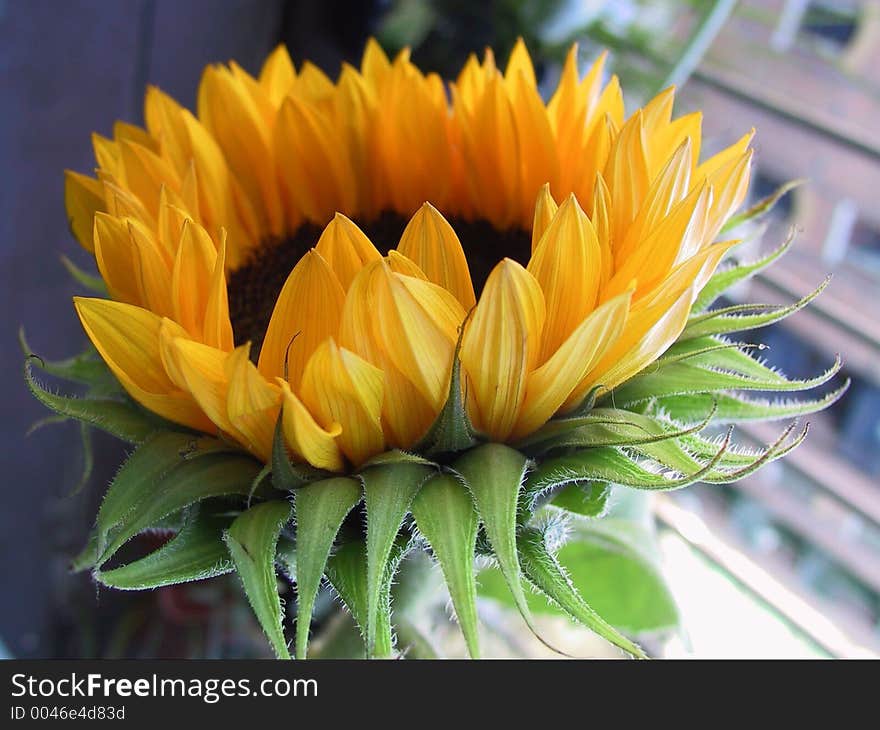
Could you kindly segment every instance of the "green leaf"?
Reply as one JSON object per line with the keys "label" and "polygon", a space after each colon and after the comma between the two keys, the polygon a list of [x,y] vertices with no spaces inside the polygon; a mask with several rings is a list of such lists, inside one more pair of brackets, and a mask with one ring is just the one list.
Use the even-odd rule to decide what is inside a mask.
{"label": "green leaf", "polygon": [[108,297],[108,291],[105,283],[100,276],[88,273],[79,267],[70,259],[64,255],[60,255],[61,262],[75,281],[90,291],[105,297]]}
{"label": "green leaf", "polygon": [[96,580],[109,587],[125,590],[141,590],[210,578],[230,572],[233,567],[222,538],[223,532],[230,524],[229,517],[194,509],[181,531],[163,546],[146,556],[124,566],[107,571],[96,570],[93,575]]}
{"label": "green leaf", "polygon": [[543,642],[535,628],[522,586],[522,579],[516,544],[516,538],[519,496],[528,464],[526,457],[519,452],[503,444],[489,443],[468,451],[454,463],[453,468],[463,479],[470,492],[498,564],[521,615],[537,638]]}
{"label": "green leaf", "polygon": [[118,383],[110,370],[100,357],[95,349],[91,347],[85,351],[73,357],[57,361],[47,360],[37,355],[27,341],[24,328],[20,326],[18,336],[21,349],[26,358],[30,358],[40,369],[52,376],[65,380],[91,385],[97,385],[112,381],[118,390]]}
{"label": "green leaf", "polygon": [[376,624],[378,619],[381,585],[387,562],[397,533],[414,497],[433,469],[422,464],[402,462],[367,468],[362,473],[367,518],[366,527],[367,567],[367,607],[366,638],[368,656],[374,656]]}
{"label": "green leaf", "polygon": [[800,186],[807,181],[804,179],[796,179],[787,182],[778,187],[773,193],[759,201],[744,212],[733,216],[725,223],[720,232],[722,234],[727,232],[746,222],[755,220],[770,212],[781,198],[790,191]]}
{"label": "green leaf", "polygon": [[825,409],[840,399],[850,386],[850,381],[846,380],[842,386],[819,398],[805,400],[785,399],[781,400],[753,399],[730,393],[707,394],[701,393],[669,396],[657,399],[656,406],[674,420],[683,423],[692,423],[714,405],[717,409],[712,422],[721,423],[739,423],[793,418],[814,413]]}
{"label": "green leaf", "polygon": [[451,596],[457,619],[463,633],[471,658],[479,658],[479,639],[477,626],[476,589],[474,570],[474,554],[479,521],[471,496],[457,479],[447,474],[436,474],[424,484],[412,503],[412,512],[419,530],[429,543],[441,567]]}
{"label": "green leaf", "polygon": [[295,491],[296,539],[297,617],[295,654],[297,658],[306,658],[311,616],[315,599],[335,537],[345,517],[361,499],[361,486],[355,479],[339,477],[318,481]]}
{"label": "green leaf", "polygon": [[251,606],[278,658],[285,659],[290,658],[282,627],[282,611],[275,571],[275,559],[276,547],[281,529],[291,516],[291,506],[286,500],[273,500],[253,507],[239,515],[224,534],[224,539]]}
{"label": "green leaf", "polygon": [[830,282],[830,275],[815,290],[791,305],[771,305],[749,304],[734,305],[691,316],[684,330],[679,337],[679,341],[710,335],[718,335],[764,327],[784,319],[803,308],[821,294]]}
{"label": "green leaf", "polygon": [[547,547],[544,534],[534,529],[526,529],[520,536],[518,543],[521,562],[526,577],[571,617],[609,642],[636,658],[648,658],[640,647],[625,637],[599,615],[582,597],[574,587],[568,575]]}
{"label": "green leaf", "polygon": [[441,411],[427,433],[414,449],[417,453],[438,454],[456,453],[472,447],[477,443],[476,432],[469,418],[464,401],[461,377],[461,364],[459,355],[467,317],[460,327],[453,360],[448,397]]}
{"label": "green leaf", "polygon": [[784,391],[799,391],[811,389],[827,383],[840,369],[842,364],[839,356],[830,368],[816,378],[801,380],[789,380],[774,371],[765,377],[712,369],[693,364],[688,361],[674,363],[655,372],[649,372],[635,377],[613,391],[611,398],[618,407],[626,407],[634,404],[668,396],[698,393],[709,393],[728,390]]}
{"label": "green leaf", "polygon": [[34,356],[25,360],[24,374],[27,385],[31,393],[45,406],[57,414],[87,423],[129,443],[142,443],[151,434],[161,427],[161,421],[151,416],[132,403],[106,398],[96,398],[88,397],[78,398],[53,394],[38,383],[33,375],[32,364]]}
{"label": "green leaf", "polygon": [[282,415],[280,412],[276,423],[273,441],[271,466],[272,482],[276,489],[283,491],[292,491],[306,484],[326,477],[327,473],[305,464],[295,464],[291,462],[284,440],[282,422]]}
{"label": "green leaf", "polygon": [[552,500],[552,505],[569,512],[595,518],[603,516],[607,509],[609,497],[611,493],[611,487],[609,483],[591,481],[589,482],[576,482],[566,485]]}
{"label": "green leaf", "polygon": [[259,464],[251,458],[243,455],[219,453],[194,459],[184,459],[171,468],[167,468],[173,457],[162,458],[151,449],[152,461],[143,456],[137,461],[129,460],[117,476],[99,513],[100,565],[105,562],[127,541],[169,514],[207,498],[232,495],[248,496],[254,478],[259,470]]}

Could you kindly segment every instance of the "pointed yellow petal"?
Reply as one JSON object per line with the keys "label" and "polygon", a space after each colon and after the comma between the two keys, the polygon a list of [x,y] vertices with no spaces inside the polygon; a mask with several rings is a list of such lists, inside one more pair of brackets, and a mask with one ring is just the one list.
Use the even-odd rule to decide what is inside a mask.
{"label": "pointed yellow petal", "polygon": [[524,437],[544,424],[568,399],[581,397],[586,392],[578,387],[587,375],[617,340],[623,330],[629,309],[630,293],[628,292],[601,306],[589,314],[555,353],[539,368],[530,374],[527,382],[525,402],[512,436],[516,438]]}
{"label": "pointed yellow petal", "polygon": [[595,181],[592,209],[590,218],[595,231],[601,252],[602,262],[600,278],[600,292],[604,288],[613,275],[614,265],[611,224],[611,195],[600,172]]}
{"label": "pointed yellow petal", "polygon": [[144,114],[147,127],[152,137],[159,141],[160,148],[164,157],[170,161],[178,172],[183,172],[191,156],[191,150],[185,125],[183,119],[183,108],[173,99],[155,86],[149,86],[145,95]]}
{"label": "pointed yellow petal", "polygon": [[570,195],[559,209],[546,230],[528,265],[528,270],[537,280],[543,292],[547,315],[542,337],[539,362],[543,362],[556,351],[595,306],[598,293],[601,268],[601,252],[595,230],[573,195]]}
{"label": "pointed yellow petal", "polygon": [[173,337],[165,345],[164,359],[167,363],[168,372],[173,374],[178,385],[188,392],[214,425],[213,430],[220,429],[238,440],[239,435],[228,417],[227,402],[229,383],[225,368],[228,354],[210,346],[182,337]]}
{"label": "pointed yellow petal", "polygon": [[345,294],[337,278],[323,257],[313,249],[304,256],[293,269],[279,295],[260,351],[259,370],[267,378],[283,376],[296,387],[299,385],[305,366],[317,346],[329,337],[337,336],[342,316]]}
{"label": "pointed yellow petal", "polygon": [[104,209],[104,201],[103,186],[100,181],[94,179],[69,170],[65,170],[65,203],[68,220],[72,232],[81,245],[88,251],[93,252],[94,248],[93,238],[95,213]]}
{"label": "pointed yellow petal", "polygon": [[249,345],[234,349],[228,356],[224,366],[225,374],[228,380],[227,403],[227,413],[229,420],[240,436],[243,444],[253,453],[265,461],[270,457],[275,427],[280,412],[281,390],[277,385],[266,380],[249,359]]}
{"label": "pointed yellow petal", "polygon": [[524,398],[528,374],[534,369],[539,354],[541,333],[545,317],[545,305],[540,285],[523,267],[508,258],[497,265],[490,275],[480,298],[467,324],[461,351],[461,359],[469,386],[467,391],[469,411],[476,427],[496,440],[505,440],[514,428]]}
{"label": "pointed yellow petal", "polygon": [[259,75],[259,83],[265,90],[270,101],[276,108],[280,106],[282,100],[289,92],[295,80],[295,70],[286,47],[280,43],[265,61]]}
{"label": "pointed yellow petal", "polygon": [[324,259],[336,275],[344,290],[348,290],[357,274],[367,263],[380,260],[382,256],[357,225],[341,213],[336,213],[333,219],[326,227],[316,245],[316,250]]}
{"label": "pointed yellow petal", "polygon": [[226,236],[224,230],[221,235],[220,247],[216,257],[206,304],[204,320],[203,337],[205,343],[224,351],[230,351],[234,348],[232,327],[229,312],[226,274]]}
{"label": "pointed yellow petal", "polygon": [[341,425],[342,430],[337,439],[340,448],[355,466],[384,450],[384,438],[380,421],[383,395],[383,379],[381,371],[353,353],[338,347],[331,337],[315,350],[307,365],[303,377],[301,396],[308,409],[325,429],[331,430],[335,424]]}
{"label": "pointed yellow petal", "polygon": [[427,201],[411,219],[401,237],[397,250],[416,264],[429,280],[450,292],[466,310],[470,309],[476,301],[466,258],[460,242],[452,227],[437,209]]}
{"label": "pointed yellow petal", "polygon": [[217,257],[213,242],[205,230],[191,219],[186,219],[183,224],[177,254],[172,273],[171,287],[175,318],[195,339],[202,339],[204,331],[205,314]]}
{"label": "pointed yellow petal", "polygon": [[128,218],[126,222],[130,244],[133,248],[136,259],[133,258],[134,263],[139,266],[139,278],[144,300],[144,306],[162,317],[172,317],[174,312],[171,291],[171,263],[166,253],[157,240],[154,232],[135,219]]}
{"label": "pointed yellow petal", "polygon": [[446,401],[453,355],[460,325],[463,321],[466,313],[457,300],[446,290],[428,281],[393,273],[388,268],[383,268],[383,277],[379,292],[377,319],[382,348],[392,362],[413,384],[438,413]]}
{"label": "pointed yellow petal", "polygon": [[549,183],[545,183],[539,191],[535,205],[531,238],[532,244],[532,253],[534,254],[543,235],[558,210],[558,206],[551,193]]}
{"label": "pointed yellow petal", "polygon": [[99,213],[95,216],[94,227],[95,254],[98,267],[112,297],[118,301],[142,306],[145,300],[139,253],[131,238],[126,221],[104,213]]}
{"label": "pointed yellow petal", "polygon": [[189,395],[183,392],[171,381],[164,368],[159,349],[159,334],[162,321],[159,316],[135,306],[106,300],[74,297],[75,306],[86,333],[111,370],[129,394],[146,408],[169,420],[200,430],[211,431],[210,421]]}
{"label": "pointed yellow petal", "polygon": [[176,192],[180,187],[180,179],[176,172],[170,165],[157,155],[141,145],[126,141],[122,141],[119,146],[120,150],[120,160],[125,172],[125,178],[128,189],[137,196],[151,214],[155,217],[158,211],[159,193],[163,184],[173,188]]}

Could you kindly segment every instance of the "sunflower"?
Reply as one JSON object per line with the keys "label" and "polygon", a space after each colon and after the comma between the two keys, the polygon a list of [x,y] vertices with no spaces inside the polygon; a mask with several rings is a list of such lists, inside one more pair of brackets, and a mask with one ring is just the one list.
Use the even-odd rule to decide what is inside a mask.
{"label": "sunflower", "polygon": [[330,471],[343,471],[393,447],[410,450],[425,435],[446,401],[458,343],[467,412],[476,430],[496,442],[511,442],[531,434],[555,415],[575,411],[594,387],[613,389],[656,359],[682,332],[692,303],[732,242],[716,243],[716,235],[747,192],[751,135],[700,163],[700,113],[672,119],[673,91],[669,89],[626,119],[617,77],[603,85],[604,55],[581,77],[572,47],[554,95],[542,102],[529,52],[518,42],[502,74],[489,51],[481,64],[472,56],[448,89],[436,74],[422,74],[403,51],[392,63],[372,40],[358,69],[346,65],[335,83],[308,62],[297,73],[284,47],[276,49],[255,79],[234,63],[206,68],[199,87],[197,116],[154,87],[145,94],[145,129],[117,122],[112,140],[94,134],[97,179],[67,172],[67,207],[73,230],[84,247],[93,252],[112,300],[77,298],[76,308],[88,336],[132,398],[170,421],[211,433],[222,432],[265,461],[282,405],[285,442],[296,460]]}
{"label": "sunflower", "polygon": [[[542,101],[529,53],[519,41],[502,74],[491,54],[469,59],[453,84],[419,70],[404,51],[392,61],[370,40],[359,69],[344,65],[336,82],[307,62],[297,72],[283,46],[271,55],[255,79],[234,63],[205,70],[194,115],[155,87],[145,94],[145,129],[118,122],[112,140],[95,134],[96,178],[67,172],[65,200],[73,234],[94,256],[101,278],[75,273],[79,281],[110,296],[75,299],[75,308],[95,349],[64,362],[27,359],[26,379],[35,397],[64,418],[102,429],[137,447],[108,487],[90,543],[74,563],[106,586],[141,590],[235,571],[277,656],[289,657],[274,569],[278,566],[296,585],[296,656],[306,657],[313,606],[323,579],[331,584],[360,627],[368,657],[393,655],[391,586],[398,564],[414,547],[427,546],[440,565],[470,654],[479,655],[474,555],[494,560],[516,608],[534,632],[524,581],[573,618],[631,654],[644,655],[619,629],[633,624],[597,614],[579,588],[590,587],[590,562],[564,563],[558,550],[565,536],[610,554],[632,529],[590,533],[590,520],[605,515],[612,489],[672,490],[696,482],[731,483],[792,450],[806,436],[789,425],[775,442],[757,450],[701,433],[708,425],[790,417],[818,411],[840,398],[847,384],[816,400],[750,400],[744,391],[802,391],[828,382],[841,362],[813,380],[790,380],[750,355],[755,346],[728,340],[730,334],[774,323],[804,307],[823,287],[790,306],[737,304],[709,309],[724,291],[780,258],[789,242],[758,261],[717,266],[736,243],[723,233],[766,212],[785,190],[736,215],[748,188],[752,134],[701,161],[700,113],[672,118],[673,89],[626,117],[618,79],[605,80],[603,54],[582,77],[573,47],[549,102]],[[137,561],[107,569],[108,562],[128,540],[156,526],[176,532],[171,542]],[[32,377],[34,362],[51,374],[88,385],[82,399],[51,393]]]}

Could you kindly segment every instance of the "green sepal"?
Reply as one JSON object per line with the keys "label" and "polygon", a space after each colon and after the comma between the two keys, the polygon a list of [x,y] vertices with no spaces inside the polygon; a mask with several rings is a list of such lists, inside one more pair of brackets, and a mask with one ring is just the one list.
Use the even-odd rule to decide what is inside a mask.
{"label": "green sepal", "polygon": [[55,361],[48,360],[37,355],[29,344],[26,338],[24,327],[20,327],[18,334],[19,344],[25,357],[31,359],[38,364],[41,370],[54,377],[69,381],[85,384],[91,387],[108,387],[111,383],[116,390],[120,391],[120,386],[110,370],[94,348],[90,347],[82,353],[66,359]]}
{"label": "green sepal", "polygon": [[759,201],[743,212],[729,218],[719,233],[724,234],[745,223],[759,218],[770,212],[781,198],[789,192],[805,183],[806,179],[794,179],[781,185],[769,195]]}
{"label": "green sepal", "polygon": [[224,533],[223,537],[252,608],[277,657],[284,660],[290,658],[282,626],[282,610],[275,570],[276,547],[281,530],[291,517],[291,505],[285,500],[273,500],[253,507],[240,514]]}
{"label": "green sepal", "polygon": [[78,481],[67,496],[72,497],[80,493],[84,487],[88,484],[94,469],[94,454],[92,442],[92,434],[90,426],[81,422],[78,424],[81,442],[82,467]]}
{"label": "green sepal", "polygon": [[165,544],[145,557],[109,571],[94,570],[93,576],[98,582],[106,586],[123,590],[142,590],[215,577],[230,572],[233,566],[222,538],[223,532],[230,524],[230,517],[223,515],[215,514],[196,508],[191,513],[181,531]]}
{"label": "green sepal", "polygon": [[65,268],[74,280],[85,288],[93,293],[106,297],[109,295],[105,282],[99,275],[91,274],[82,269],[69,258],[65,255],[61,255],[60,259]]}
{"label": "green sepal", "polygon": [[685,328],[679,336],[678,341],[710,335],[720,335],[764,327],[784,319],[805,307],[825,290],[831,279],[830,275],[813,291],[791,305],[776,305],[742,304],[712,310],[691,316]]}
{"label": "green sepal", "polygon": [[279,413],[274,432],[271,461],[271,474],[273,486],[280,491],[292,491],[314,481],[327,477],[328,473],[314,468],[306,464],[294,464],[291,460],[284,441],[282,421],[282,414]]}
{"label": "green sepal", "polygon": [[587,481],[571,483],[565,486],[554,496],[551,502],[553,506],[571,513],[578,514],[585,517],[596,518],[602,517],[606,513],[611,492],[611,484],[604,482]]}
{"label": "green sepal", "polygon": [[739,263],[725,267],[715,273],[701,290],[692,307],[692,313],[698,313],[704,311],[727,290],[768,267],[785,254],[791,247],[796,232],[793,228],[783,243],[771,252],[753,262],[745,263]]}
{"label": "green sepal", "polygon": [[163,427],[163,422],[137,406],[133,402],[100,397],[73,397],[54,394],[42,387],[33,376],[32,363],[37,357],[31,356],[25,360],[24,371],[25,380],[30,391],[38,401],[57,414],[83,422],[100,429],[124,441],[135,444],[143,443],[151,434]]}
{"label": "green sepal", "polygon": [[635,377],[613,391],[611,398],[618,407],[622,407],[674,395],[701,394],[730,390],[743,390],[787,392],[808,390],[825,384],[839,372],[842,363],[839,356],[830,368],[815,378],[801,380],[797,379],[788,380],[783,376],[768,369],[766,376],[749,375],[732,371],[714,369],[694,364],[689,361],[677,362],[654,372],[649,372]]}
{"label": "green sepal", "polygon": [[[98,514],[99,566],[107,561],[124,543],[166,516],[192,504],[211,497],[234,495],[248,496],[253,481],[260,468],[256,460],[239,453],[227,453],[212,445],[213,439],[194,439],[181,434],[161,433],[138,449],[119,471],[105,497]],[[206,443],[205,450],[199,448],[199,443]]]}
{"label": "green sepal", "polygon": [[528,477],[525,488],[525,499],[533,506],[542,495],[570,483],[585,481],[610,482],[637,489],[665,491],[682,488],[701,480],[711,473],[723,456],[729,444],[730,432],[727,436],[709,462],[700,468],[676,478],[649,470],[622,451],[612,447],[603,447],[586,449],[567,455],[548,459],[539,465]]}
{"label": "green sepal", "polygon": [[361,499],[361,484],[352,478],[337,477],[319,481],[300,488],[294,494],[296,525],[296,559],[297,611],[295,655],[299,659],[306,658],[311,616],[316,596],[334,540],[345,517]]}
{"label": "green sepal", "polygon": [[[366,544],[360,540],[343,543],[332,555],[327,562],[326,574],[331,584],[357,623],[366,647],[367,643],[367,625],[369,618],[368,564]],[[391,584],[400,562],[413,545],[412,541],[401,535],[395,538],[384,567],[380,582],[378,610],[374,622],[375,630],[374,651],[366,653],[368,657],[391,657],[393,652],[393,640],[391,622]]]}
{"label": "green sepal", "polygon": [[414,498],[422,484],[434,469],[419,463],[400,462],[367,468],[362,473],[366,514],[367,582],[366,642],[368,655],[373,656],[376,649],[376,626],[378,618],[382,580],[395,538]]}
{"label": "green sepal", "polygon": [[468,416],[463,396],[461,376],[461,364],[459,356],[466,320],[459,329],[458,339],[454,353],[448,396],[442,409],[426,434],[413,450],[430,455],[456,453],[470,448],[478,443],[477,434]]}
{"label": "green sepal", "polygon": [[806,400],[781,400],[751,399],[736,394],[726,393],[707,394],[703,393],[669,396],[657,399],[655,405],[673,420],[682,423],[692,423],[704,413],[707,407],[715,406],[716,411],[712,422],[725,424],[786,419],[807,415],[823,410],[836,402],[847,392],[851,382],[848,378],[842,385],[819,398]]}
{"label": "green sepal", "polygon": [[278,568],[291,583],[296,583],[297,579],[296,564],[296,544],[294,540],[288,537],[282,532],[279,538],[276,548],[276,565]]}
{"label": "green sepal", "polygon": [[436,463],[421,456],[417,453],[397,449],[393,449],[377,455],[371,458],[360,466],[359,471],[363,472],[364,470],[373,467],[390,466],[403,464],[418,465],[434,468],[436,468]]}
{"label": "green sepal", "polygon": [[479,637],[477,625],[476,588],[474,569],[474,554],[479,521],[472,499],[463,485],[454,477],[448,474],[436,474],[427,480],[413,501],[411,509],[419,531],[429,543],[434,554],[441,567],[451,597],[457,620],[464,636],[471,658],[479,658]]}
{"label": "green sepal", "polygon": [[519,512],[519,497],[529,462],[523,454],[503,444],[488,443],[466,452],[454,462],[453,468],[463,479],[470,492],[495,558],[519,612],[531,631],[542,643],[546,643],[536,630],[522,584],[522,574],[517,551],[516,540]]}
{"label": "green sepal", "polygon": [[588,604],[573,586],[568,576],[553,554],[547,548],[545,535],[538,530],[529,528],[522,531],[518,540],[519,555],[525,576],[534,586],[546,595],[575,620],[609,642],[636,658],[643,659],[649,658],[638,645],[628,639],[606,621],[594,610]]}

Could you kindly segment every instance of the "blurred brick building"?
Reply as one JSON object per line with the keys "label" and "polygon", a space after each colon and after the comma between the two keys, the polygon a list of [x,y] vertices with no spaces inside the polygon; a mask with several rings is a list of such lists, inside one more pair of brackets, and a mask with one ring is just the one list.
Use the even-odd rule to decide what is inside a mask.
{"label": "blurred brick building", "polygon": [[[781,266],[771,267],[735,294],[750,302],[789,303],[813,290],[829,272],[834,276],[828,290],[806,310],[760,333],[760,340],[770,345],[765,358],[791,376],[811,377],[832,363],[837,352],[845,356],[845,374],[854,381],[848,394],[829,411],[809,418],[814,428],[808,446],[743,483],[736,493],[702,491],[700,508],[719,531],[727,531],[793,589],[834,619],[857,641],[878,648],[880,640],[880,332],[880,1],[742,0],[728,20],[684,90],[682,109],[705,108],[704,132],[709,148],[720,148],[753,126],[757,132],[752,196],[756,201],[793,177],[808,180],[776,207],[767,231],[759,240],[742,246],[747,257],[780,244],[791,225],[798,229],[797,240]],[[776,429],[747,430],[759,440],[771,439]]]}

